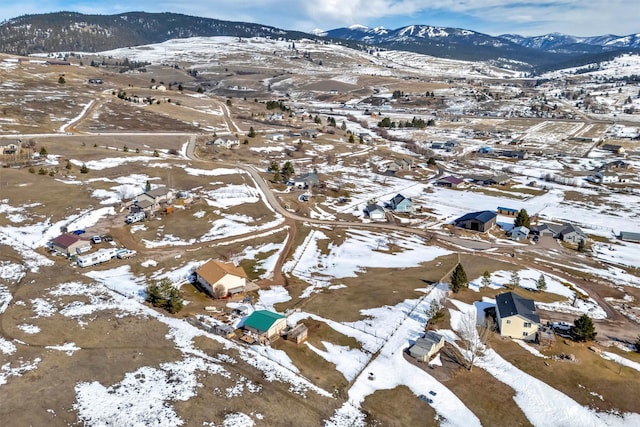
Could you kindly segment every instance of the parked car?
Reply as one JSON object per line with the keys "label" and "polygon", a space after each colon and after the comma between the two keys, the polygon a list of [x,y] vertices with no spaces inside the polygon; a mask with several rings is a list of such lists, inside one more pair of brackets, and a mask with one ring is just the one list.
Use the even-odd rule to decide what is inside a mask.
{"label": "parked car", "polygon": [[80,230],[76,230],[72,232],[72,233],[76,235],[80,235],[85,233],[85,230],[79,229]]}
{"label": "parked car", "polygon": [[96,235],[91,238],[92,243],[97,244],[103,243],[102,242],[102,238],[100,236]]}
{"label": "parked car", "polygon": [[107,234],[108,235],[105,235],[101,236],[102,241],[105,242],[111,242],[113,241],[113,237],[112,236]]}

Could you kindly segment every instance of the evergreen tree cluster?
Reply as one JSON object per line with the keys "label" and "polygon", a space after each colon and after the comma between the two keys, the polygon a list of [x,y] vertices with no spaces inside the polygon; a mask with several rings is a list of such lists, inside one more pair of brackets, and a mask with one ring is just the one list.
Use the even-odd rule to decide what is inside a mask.
{"label": "evergreen tree cluster", "polygon": [[146,289],[147,296],[145,300],[155,307],[159,307],[165,309],[170,313],[174,314],[178,312],[182,309],[184,304],[181,293],[178,288],[173,287],[169,279],[165,278],[158,282],[150,284]]}

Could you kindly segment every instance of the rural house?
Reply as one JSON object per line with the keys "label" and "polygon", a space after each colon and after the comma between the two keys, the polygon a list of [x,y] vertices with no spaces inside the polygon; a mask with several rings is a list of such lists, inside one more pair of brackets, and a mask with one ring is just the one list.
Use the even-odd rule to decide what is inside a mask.
{"label": "rural house", "polygon": [[435,181],[435,185],[447,188],[456,188],[465,182],[461,179],[454,176],[447,176]]}
{"label": "rural house", "polygon": [[85,240],[74,234],[65,233],[51,240],[51,248],[55,251],[66,256],[70,256],[87,251],[91,249],[91,245],[89,241]]}
{"label": "rural house", "polygon": [[540,326],[540,320],[539,316],[536,312],[534,300],[526,299],[512,292],[507,292],[496,296],[496,321],[501,336],[521,339],[526,340],[535,340],[537,332]]}
{"label": "rural house", "polygon": [[507,235],[513,240],[522,240],[527,238],[530,232],[529,228],[528,228],[524,226],[517,226],[506,232]]}
{"label": "rural house", "polygon": [[391,209],[399,213],[409,213],[413,212],[414,208],[412,200],[403,196],[402,194],[398,194],[391,199],[389,205]]}
{"label": "rural house", "polygon": [[491,211],[481,211],[469,213],[455,220],[453,224],[457,227],[474,231],[486,232],[487,231],[496,224],[497,213]]}
{"label": "rural house", "polygon": [[247,330],[256,334],[262,338],[270,339],[279,335],[287,326],[286,317],[280,314],[266,310],[257,310],[250,315],[244,322],[244,328]]}
{"label": "rural house", "polygon": [[314,173],[307,173],[297,176],[293,180],[293,185],[298,188],[305,189],[319,186],[320,182],[318,174]]}
{"label": "rural house", "polygon": [[531,234],[536,235],[541,237],[545,236],[549,236],[555,238],[557,237],[564,227],[558,224],[543,223],[539,225],[533,225],[530,230]]}
{"label": "rural house", "polygon": [[364,209],[364,213],[373,221],[386,221],[386,213],[382,207],[377,204],[370,204]]}
{"label": "rural house", "polygon": [[401,170],[408,171],[412,169],[413,165],[413,159],[402,159],[398,160],[393,160],[387,165],[386,170],[389,174],[394,174]]}
{"label": "rural house", "polygon": [[214,260],[210,260],[199,268],[194,272],[196,281],[206,292],[212,296],[219,298],[225,297],[230,294],[235,294],[245,291],[247,283],[247,276],[242,268],[231,263],[224,263]]}
{"label": "rural house", "polygon": [[424,362],[428,362],[438,351],[444,347],[445,340],[443,336],[433,331],[429,331],[422,337],[417,339],[415,343],[409,349],[409,355],[419,361]]}
{"label": "rural house", "polygon": [[217,147],[221,147],[229,149],[239,147],[240,144],[239,140],[230,138],[223,138],[219,137],[215,139],[215,140],[207,142],[207,145],[212,145]]}
{"label": "rural house", "polygon": [[561,231],[558,236],[562,241],[578,245],[581,240],[586,242],[587,238],[586,234],[578,227],[571,224],[567,224]]}
{"label": "rural house", "polygon": [[172,203],[174,199],[174,191],[166,187],[162,187],[147,191],[137,196],[130,208],[131,213],[143,211],[149,215],[157,211],[164,206]]}

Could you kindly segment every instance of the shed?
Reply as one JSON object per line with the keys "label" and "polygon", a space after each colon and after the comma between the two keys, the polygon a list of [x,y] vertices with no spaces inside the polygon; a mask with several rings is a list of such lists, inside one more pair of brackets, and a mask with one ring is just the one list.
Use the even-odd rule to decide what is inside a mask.
{"label": "shed", "polygon": [[498,213],[504,215],[512,216],[516,216],[520,210],[511,208],[503,207],[498,207],[497,210]]}
{"label": "shed", "polygon": [[269,339],[280,334],[285,329],[287,325],[285,316],[277,313],[266,310],[258,310],[251,314],[244,322],[244,328],[261,336],[264,336]]}
{"label": "shed", "polygon": [[444,345],[445,341],[443,336],[433,331],[429,331],[422,337],[417,339],[414,345],[409,348],[409,354],[418,361],[424,362],[428,362],[432,356],[436,354]]}
{"label": "shed", "polygon": [[307,326],[301,323],[302,324],[297,325],[286,332],[286,339],[289,341],[296,342],[294,343],[299,344],[306,340],[308,336],[308,330]]}
{"label": "shed", "polygon": [[634,232],[629,232],[621,231],[619,235],[619,239],[624,241],[640,243],[640,233]]}

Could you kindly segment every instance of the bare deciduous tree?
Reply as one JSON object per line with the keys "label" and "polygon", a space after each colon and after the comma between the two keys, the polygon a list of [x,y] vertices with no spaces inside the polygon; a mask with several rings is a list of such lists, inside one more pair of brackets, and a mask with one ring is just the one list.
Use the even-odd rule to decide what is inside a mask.
{"label": "bare deciduous tree", "polygon": [[493,329],[493,322],[489,317],[484,325],[477,326],[475,311],[470,311],[462,314],[462,318],[460,324],[460,328],[457,332],[459,333],[461,340],[461,348],[465,351],[466,365],[467,369],[471,370],[476,360],[484,355],[485,345]]}

